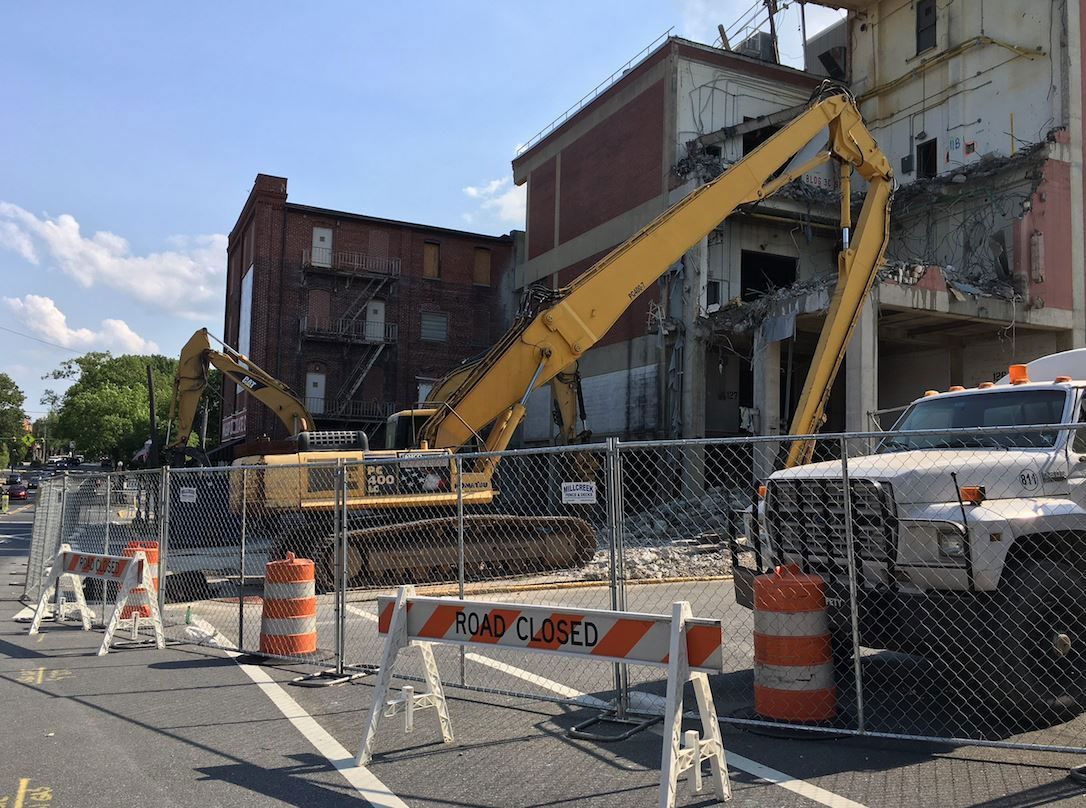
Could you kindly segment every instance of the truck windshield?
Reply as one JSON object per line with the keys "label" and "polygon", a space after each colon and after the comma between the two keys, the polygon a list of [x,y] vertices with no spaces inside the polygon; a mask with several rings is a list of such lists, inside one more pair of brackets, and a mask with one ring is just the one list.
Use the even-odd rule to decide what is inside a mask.
{"label": "truck windshield", "polygon": [[960,435],[896,435],[882,440],[877,452],[890,452],[920,449],[969,448],[1040,448],[1055,445],[1057,430],[987,434],[969,431],[981,427],[1045,425],[1061,423],[1067,394],[1060,390],[1012,390],[945,397],[934,397],[914,403],[897,422],[893,431],[898,432],[929,430],[962,430]]}

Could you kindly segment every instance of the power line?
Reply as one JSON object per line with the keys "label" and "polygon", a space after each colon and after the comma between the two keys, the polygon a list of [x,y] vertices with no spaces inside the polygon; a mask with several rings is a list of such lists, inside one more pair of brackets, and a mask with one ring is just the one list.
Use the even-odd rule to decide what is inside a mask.
{"label": "power line", "polygon": [[4,326],[0,326],[0,331],[7,332],[25,338],[62,350],[67,351],[73,354],[80,355],[80,352],[69,347],[65,346],[24,333]]}

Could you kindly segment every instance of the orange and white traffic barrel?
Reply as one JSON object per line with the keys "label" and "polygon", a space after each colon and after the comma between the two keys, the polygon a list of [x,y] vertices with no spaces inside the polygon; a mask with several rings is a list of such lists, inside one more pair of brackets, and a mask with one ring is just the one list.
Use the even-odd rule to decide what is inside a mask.
{"label": "orange and white traffic barrel", "polygon": [[825,584],[821,576],[803,573],[797,564],[778,566],[773,573],[759,576],[754,581],[754,684],[755,710],[760,716],[787,721],[822,721],[832,719],[836,713],[835,687],[828,616],[826,609]]}
{"label": "orange and white traffic barrel", "polygon": [[[150,574],[154,593],[158,591],[159,581],[158,569],[159,565],[159,545],[157,541],[146,541],[134,540],[127,543],[122,550],[122,556],[132,558],[139,552],[144,553],[145,561],[150,567]],[[142,587],[136,587],[132,592],[122,611],[120,619],[125,620],[131,619],[135,615],[147,619],[152,618],[152,611],[150,603],[150,594]]]}
{"label": "orange and white traffic barrel", "polygon": [[315,569],[313,560],[295,558],[294,553],[288,553],[286,559],[269,562],[266,566],[261,626],[260,652],[275,656],[291,656],[315,653],[317,645],[316,622],[317,603],[315,593]]}

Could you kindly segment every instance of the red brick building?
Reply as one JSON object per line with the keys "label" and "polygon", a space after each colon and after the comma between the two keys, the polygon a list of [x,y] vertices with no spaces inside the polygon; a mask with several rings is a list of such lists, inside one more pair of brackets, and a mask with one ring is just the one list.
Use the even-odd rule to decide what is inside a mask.
{"label": "red brick building", "polygon": [[[511,278],[515,251],[514,235],[491,236],[308,206],[287,202],[287,179],[260,174],[229,237],[224,340],[299,393],[321,429],[364,429],[373,435],[391,412],[415,404],[426,395],[432,383],[462,360],[483,351],[505,328],[499,293],[503,281]],[[288,434],[274,414],[230,383],[223,390],[222,443],[226,445]]]}

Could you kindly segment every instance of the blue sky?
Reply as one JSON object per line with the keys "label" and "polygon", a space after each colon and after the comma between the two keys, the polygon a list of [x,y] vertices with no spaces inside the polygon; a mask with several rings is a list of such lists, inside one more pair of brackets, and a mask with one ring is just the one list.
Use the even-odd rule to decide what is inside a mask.
{"label": "blue sky", "polygon": [[[36,416],[43,388],[58,386],[39,378],[66,358],[91,350],[174,354],[198,326],[222,332],[225,241],[258,171],[289,177],[291,201],[494,234],[523,227],[523,192],[511,186],[510,161],[516,148],[666,30],[711,43],[721,22],[732,36],[753,0],[598,0],[594,2],[390,3],[332,1],[147,4],[70,2],[7,4],[0,9],[3,126],[0,131],[0,325],[48,343],[4,331],[0,371],[10,373],[27,394],[27,410]],[[799,64],[798,5],[779,16],[784,61]],[[837,12],[808,5],[809,33],[835,20]]]}

